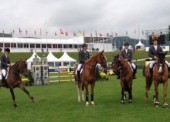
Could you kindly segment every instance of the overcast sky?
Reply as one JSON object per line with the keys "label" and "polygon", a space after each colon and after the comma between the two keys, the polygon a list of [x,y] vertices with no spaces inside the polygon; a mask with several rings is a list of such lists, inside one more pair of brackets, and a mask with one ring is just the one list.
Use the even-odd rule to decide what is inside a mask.
{"label": "overcast sky", "polygon": [[[128,32],[128,36],[133,37],[137,36],[138,26],[140,31],[145,30],[159,29],[163,29],[167,28],[170,23],[170,0],[0,0],[0,32],[4,31],[7,32],[12,32],[12,30],[15,30],[15,34],[17,35],[19,28],[25,33],[25,30],[27,30],[29,36],[36,30],[37,34],[41,27],[43,34],[47,30],[49,34],[54,34],[54,32],[59,33],[60,28],[64,31],[68,32],[69,35],[73,35],[73,32],[79,32],[77,31],[85,32],[88,36],[91,33],[95,34],[95,31],[102,34],[111,33],[111,32],[116,33],[120,36],[126,35],[126,31]],[[134,32],[136,29],[136,35]]]}

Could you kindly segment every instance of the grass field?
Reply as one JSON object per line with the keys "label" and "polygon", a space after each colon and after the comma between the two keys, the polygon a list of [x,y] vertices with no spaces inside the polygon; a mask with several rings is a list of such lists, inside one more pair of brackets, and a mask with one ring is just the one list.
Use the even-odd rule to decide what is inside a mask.
{"label": "grass field", "polygon": [[[5,88],[1,88],[0,93],[0,122],[170,122],[170,109],[169,107],[165,109],[161,107],[163,106],[158,107],[154,107],[152,100],[152,97],[154,93],[153,86],[152,87],[150,93],[149,101],[146,103],[144,103],[144,89],[145,83],[144,78],[140,69],[137,74],[137,79],[133,83],[133,102],[129,103],[121,104],[120,101],[120,86],[119,81],[115,79],[115,76],[110,76],[108,81],[97,81],[95,89],[95,100],[96,106],[90,106],[86,107],[84,103],[77,103],[77,93],[75,87],[75,82],[65,82],[51,83],[50,85],[40,86],[36,86],[26,87],[35,98],[37,102],[32,103],[26,95],[19,89],[15,89],[16,99],[18,106],[15,110],[12,106],[12,102],[11,97],[9,91]],[[160,102],[162,106],[162,85],[159,86],[160,96]],[[168,100],[170,100],[170,94],[168,94]],[[170,93],[170,89],[168,87],[168,93]]]}

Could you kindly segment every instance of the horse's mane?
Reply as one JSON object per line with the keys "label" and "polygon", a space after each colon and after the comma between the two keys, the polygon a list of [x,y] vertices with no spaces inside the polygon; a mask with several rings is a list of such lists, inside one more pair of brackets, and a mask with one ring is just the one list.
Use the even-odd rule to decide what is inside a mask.
{"label": "horse's mane", "polygon": [[14,65],[12,65],[10,69],[12,69],[17,66],[17,64],[21,61],[17,61]]}
{"label": "horse's mane", "polygon": [[90,63],[92,59],[95,58],[100,54],[102,53],[100,52],[99,52],[95,54],[88,59],[85,64],[89,63],[89,61]]}

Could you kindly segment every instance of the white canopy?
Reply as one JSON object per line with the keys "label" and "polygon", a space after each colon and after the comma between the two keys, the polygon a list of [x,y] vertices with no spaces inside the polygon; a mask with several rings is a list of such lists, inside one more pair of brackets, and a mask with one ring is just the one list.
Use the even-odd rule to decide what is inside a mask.
{"label": "white canopy", "polygon": [[140,40],[139,40],[138,44],[135,45],[135,49],[140,48],[140,50],[145,50],[145,45],[142,44]]}
{"label": "white canopy", "polygon": [[59,59],[54,56],[51,51],[50,51],[47,57],[47,61],[50,62],[59,62]]}
{"label": "white canopy", "polygon": [[64,52],[64,53],[59,59],[59,60],[62,64],[62,66],[71,65],[75,64],[76,60],[70,57],[67,53],[68,52]]}
{"label": "white canopy", "polygon": [[34,51],[32,55],[28,60],[27,58],[27,62],[33,62],[33,59],[36,57],[40,59],[40,58],[35,51]]}
{"label": "white canopy", "polygon": [[40,58],[35,51],[34,51],[32,55],[29,59],[26,60],[28,61],[26,61],[28,65],[27,66],[28,69],[31,70],[31,63],[32,63],[34,58],[36,57],[40,59]]}
{"label": "white canopy", "polygon": [[51,67],[61,66],[61,63],[58,58],[57,58],[53,55],[51,51],[50,51],[47,57],[47,60],[50,68]]}

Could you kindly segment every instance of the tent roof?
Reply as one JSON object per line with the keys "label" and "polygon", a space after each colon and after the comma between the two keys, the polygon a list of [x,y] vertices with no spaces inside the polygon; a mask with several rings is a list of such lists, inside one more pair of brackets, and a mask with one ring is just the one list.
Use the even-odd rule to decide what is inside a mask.
{"label": "tent roof", "polygon": [[134,45],[137,46],[143,46],[145,45],[140,42],[142,41],[139,41],[138,44]]}
{"label": "tent roof", "polygon": [[33,62],[33,59],[36,57],[40,59],[40,58],[35,51],[34,51],[32,55],[28,60],[27,58],[27,62]]}
{"label": "tent roof", "polygon": [[60,60],[54,56],[51,51],[50,51],[47,57],[47,61],[50,62],[58,62]]}
{"label": "tent roof", "polygon": [[59,61],[64,62],[62,61],[71,62],[76,62],[76,60],[70,57],[67,53],[68,52],[64,52],[64,53],[59,59]]}

